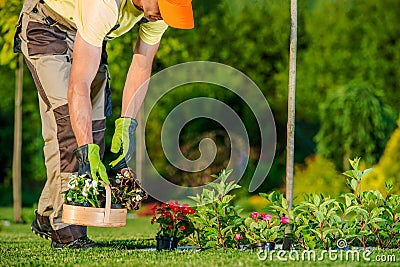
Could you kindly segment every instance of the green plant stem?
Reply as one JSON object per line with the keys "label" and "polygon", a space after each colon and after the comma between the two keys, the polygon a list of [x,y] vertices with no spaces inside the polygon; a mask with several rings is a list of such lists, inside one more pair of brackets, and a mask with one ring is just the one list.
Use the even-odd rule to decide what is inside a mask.
{"label": "green plant stem", "polygon": [[221,244],[224,250],[226,250],[225,244],[223,238],[223,236],[221,232],[221,225],[220,223],[218,214],[216,210],[216,206],[215,208],[216,216],[216,220],[218,228],[218,233],[220,241]]}

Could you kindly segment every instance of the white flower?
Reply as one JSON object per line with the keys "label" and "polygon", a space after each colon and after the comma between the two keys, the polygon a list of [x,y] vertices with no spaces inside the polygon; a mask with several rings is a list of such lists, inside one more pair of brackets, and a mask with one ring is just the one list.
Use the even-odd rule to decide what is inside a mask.
{"label": "white flower", "polygon": [[120,184],[120,181],[117,177],[115,181],[117,183],[115,184]]}
{"label": "white flower", "polygon": [[82,191],[82,195],[85,197],[89,196],[88,195],[88,188],[85,186]]}
{"label": "white flower", "polygon": [[85,182],[85,184],[82,191],[82,195],[85,197],[89,196],[88,195],[88,192],[91,186],[90,179],[86,179]]}
{"label": "white flower", "polygon": [[143,198],[139,195],[136,196],[136,201],[141,201],[142,199]]}
{"label": "white flower", "polygon": [[72,198],[71,197],[67,197],[67,199],[70,203],[72,200]]}
{"label": "white flower", "polygon": [[92,183],[92,187],[95,189],[97,189],[98,183],[96,180],[93,180]]}
{"label": "white flower", "polygon": [[98,189],[96,188],[98,187],[93,187],[93,194],[98,195],[99,193]]}
{"label": "white flower", "polygon": [[78,181],[74,178],[72,179],[68,182],[68,188],[73,189],[78,185]]}

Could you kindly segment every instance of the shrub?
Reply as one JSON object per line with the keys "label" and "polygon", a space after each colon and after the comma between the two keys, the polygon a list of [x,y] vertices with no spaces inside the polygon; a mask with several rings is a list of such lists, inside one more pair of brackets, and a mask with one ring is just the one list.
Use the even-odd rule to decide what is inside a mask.
{"label": "shrub", "polygon": [[[295,169],[294,184],[295,182],[294,191],[294,195],[298,196],[302,196],[304,194],[316,193],[320,193],[326,195],[337,195],[346,191],[346,186],[343,178],[338,172],[335,167],[334,163],[318,155],[311,156],[313,157],[309,157],[305,160],[306,166],[295,165]],[[301,197],[296,201],[298,202],[305,199]]]}
{"label": "shrub", "polygon": [[228,171],[222,170],[219,175],[214,175],[212,176],[218,180],[208,183],[211,189],[203,189],[202,193],[191,197],[189,197],[197,203],[196,212],[190,217],[195,227],[195,232],[190,238],[194,244],[202,248],[212,248],[216,249],[221,248],[225,250],[228,248],[238,248],[241,240],[240,233],[243,232],[243,221],[245,220],[238,215],[242,211],[230,203],[235,196],[229,194],[230,191],[241,187],[233,181],[228,182],[227,180],[232,171]]}
{"label": "shrub", "polygon": [[400,166],[398,163],[400,160],[400,118],[397,123],[398,127],[394,132],[387,143],[383,154],[375,168],[374,172],[367,176],[363,184],[366,189],[378,189],[383,193],[385,189],[385,180],[390,178],[393,182],[393,193],[400,194]]}

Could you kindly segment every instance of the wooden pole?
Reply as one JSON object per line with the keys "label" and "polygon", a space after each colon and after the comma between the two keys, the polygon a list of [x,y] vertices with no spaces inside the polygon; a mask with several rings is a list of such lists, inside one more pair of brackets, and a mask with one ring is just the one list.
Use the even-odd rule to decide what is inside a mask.
{"label": "wooden pole", "polygon": [[22,209],[21,178],[21,161],[22,127],[22,120],[21,107],[23,87],[23,56],[19,53],[17,57],[16,79],[15,98],[14,130],[14,137],[13,160],[13,191],[14,213],[14,219],[15,223],[21,223],[22,219],[21,213]]}
{"label": "wooden pole", "polygon": [[[287,131],[286,164],[286,198],[288,202],[288,211],[290,211],[292,207],[293,203],[294,175],[294,145],[295,123],[295,100],[296,78],[296,64],[297,42],[297,0],[291,0],[291,14],[290,45],[289,68],[288,100],[288,114]],[[292,240],[289,236],[285,236],[284,244],[283,245],[283,249],[290,250]],[[285,232],[288,233],[290,232],[290,227],[287,227]]]}

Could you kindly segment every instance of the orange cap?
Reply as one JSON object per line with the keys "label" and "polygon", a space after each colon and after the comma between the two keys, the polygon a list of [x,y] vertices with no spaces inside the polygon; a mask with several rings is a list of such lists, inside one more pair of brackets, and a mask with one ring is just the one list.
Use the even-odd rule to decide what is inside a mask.
{"label": "orange cap", "polygon": [[159,7],[161,15],[164,21],[170,26],[175,28],[186,29],[190,29],[194,28],[194,21],[192,7],[191,0],[158,0]]}

